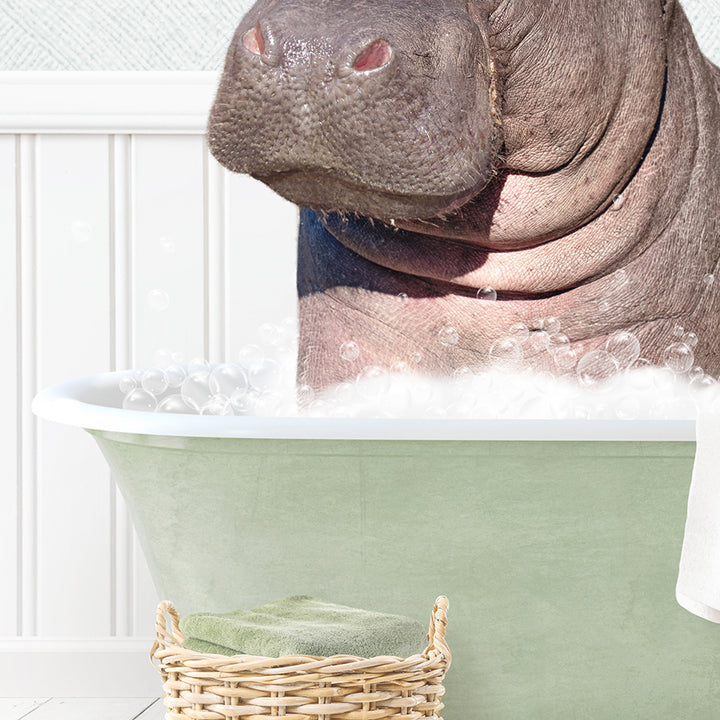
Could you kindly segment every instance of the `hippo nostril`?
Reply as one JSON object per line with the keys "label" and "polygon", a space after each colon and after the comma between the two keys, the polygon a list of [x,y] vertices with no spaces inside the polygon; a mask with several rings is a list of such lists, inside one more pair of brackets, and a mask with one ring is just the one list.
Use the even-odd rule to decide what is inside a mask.
{"label": "hippo nostril", "polygon": [[242,45],[251,53],[260,56],[265,52],[265,41],[259,25],[258,23],[256,26],[246,32],[242,37]]}
{"label": "hippo nostril", "polygon": [[357,56],[351,65],[355,71],[362,72],[378,69],[388,64],[392,56],[392,48],[385,40],[377,39],[368,44]]}

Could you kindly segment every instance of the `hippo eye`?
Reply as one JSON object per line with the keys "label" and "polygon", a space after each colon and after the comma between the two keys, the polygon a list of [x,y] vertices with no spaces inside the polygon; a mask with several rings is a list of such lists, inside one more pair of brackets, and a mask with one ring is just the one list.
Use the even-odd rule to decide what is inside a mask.
{"label": "hippo eye", "polygon": [[363,50],[355,59],[352,66],[355,71],[361,72],[373,70],[383,67],[389,62],[392,56],[392,48],[385,40],[377,39],[368,44]]}
{"label": "hippo eye", "polygon": [[255,27],[245,33],[242,37],[242,44],[251,53],[259,56],[263,54],[265,49],[265,41],[258,23]]}

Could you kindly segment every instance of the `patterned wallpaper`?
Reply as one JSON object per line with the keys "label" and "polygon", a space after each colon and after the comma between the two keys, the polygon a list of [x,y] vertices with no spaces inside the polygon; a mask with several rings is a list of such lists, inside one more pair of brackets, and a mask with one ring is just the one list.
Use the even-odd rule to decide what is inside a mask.
{"label": "patterned wallpaper", "polygon": [[[230,38],[240,18],[251,4],[250,0],[114,0],[0,0],[0,37],[3,41],[0,70],[214,70],[220,68]],[[702,48],[716,63],[720,64],[720,0],[682,0]]]}

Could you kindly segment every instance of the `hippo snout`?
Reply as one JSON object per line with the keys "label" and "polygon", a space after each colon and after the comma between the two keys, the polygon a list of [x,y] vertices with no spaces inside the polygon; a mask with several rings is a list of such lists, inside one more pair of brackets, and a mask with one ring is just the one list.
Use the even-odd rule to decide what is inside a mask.
{"label": "hippo snout", "polygon": [[310,9],[298,0],[282,3],[260,0],[240,23],[229,51],[208,127],[209,148],[220,163],[231,170],[256,177],[293,202],[323,211],[353,212],[383,219],[431,217],[451,210],[482,189],[492,175],[497,140],[490,99],[490,66],[487,42],[462,5],[447,4],[444,15],[430,17],[427,5],[419,0],[398,5],[390,1],[373,3],[321,0]]}

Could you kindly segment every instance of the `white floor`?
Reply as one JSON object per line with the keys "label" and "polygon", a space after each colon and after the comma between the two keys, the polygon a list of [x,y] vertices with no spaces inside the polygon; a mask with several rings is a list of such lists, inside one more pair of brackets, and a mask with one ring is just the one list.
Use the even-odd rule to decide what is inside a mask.
{"label": "white floor", "polygon": [[92,699],[84,698],[0,699],[0,720],[82,720],[164,720],[165,708],[161,700],[154,698]]}

